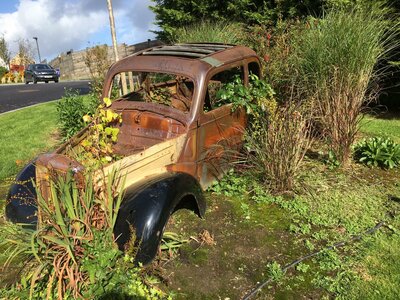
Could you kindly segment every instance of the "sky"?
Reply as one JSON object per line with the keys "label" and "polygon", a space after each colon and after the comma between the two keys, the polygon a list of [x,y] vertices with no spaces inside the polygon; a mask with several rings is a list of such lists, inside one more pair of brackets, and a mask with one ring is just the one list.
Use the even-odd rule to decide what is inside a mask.
{"label": "sky", "polygon": [[[0,0],[0,35],[5,37],[13,56],[18,52],[18,39],[26,39],[30,42],[36,57],[37,53],[34,37],[38,38],[39,47],[42,60],[46,58],[48,62],[61,53],[71,50],[77,51],[94,45],[105,44],[111,45],[111,37],[109,23],[109,18],[106,0]],[[112,0],[118,43],[133,44],[155,38],[154,34],[149,31],[158,29],[154,24],[154,13],[147,7],[153,3],[149,0]]]}

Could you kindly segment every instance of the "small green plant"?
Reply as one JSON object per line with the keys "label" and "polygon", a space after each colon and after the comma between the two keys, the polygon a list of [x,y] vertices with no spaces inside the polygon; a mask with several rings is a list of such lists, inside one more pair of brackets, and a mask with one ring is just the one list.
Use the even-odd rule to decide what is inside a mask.
{"label": "small green plant", "polygon": [[390,169],[400,166],[400,144],[395,143],[391,138],[387,137],[386,138],[380,137],[372,137],[374,138],[365,139],[361,141],[354,146],[354,157],[357,162],[363,163],[369,166],[379,167],[383,168]]}
{"label": "small green plant", "polygon": [[268,264],[267,267],[267,273],[271,280],[275,282],[278,282],[283,279],[283,278],[285,274],[280,264],[274,261],[274,262]]}
{"label": "small green plant", "polygon": [[215,184],[210,187],[209,190],[219,195],[232,196],[243,196],[243,194],[247,193],[249,181],[246,177],[237,175],[232,168],[220,181],[215,182]]}
{"label": "small green plant", "polygon": [[301,271],[299,272],[305,273],[309,270],[310,266],[310,265],[304,263],[300,263],[296,266],[296,270]]}
{"label": "small green plant", "polygon": [[339,167],[340,166],[340,162],[337,158],[335,153],[331,150],[329,150],[325,159],[324,160],[325,164],[329,167],[328,168],[332,170]]}
{"label": "small green plant", "polygon": [[177,234],[173,232],[164,232],[161,243],[160,250],[162,251],[166,251],[170,257],[174,256],[181,247],[185,244],[189,242],[189,240],[181,237]]}
{"label": "small green plant", "polygon": [[59,127],[61,131],[61,134],[64,139],[68,139],[83,128],[86,124],[82,118],[84,115],[88,114],[92,115],[98,105],[97,100],[93,95],[84,96],[80,96],[77,91],[66,90],[65,96],[58,102],[56,107],[57,109]]}

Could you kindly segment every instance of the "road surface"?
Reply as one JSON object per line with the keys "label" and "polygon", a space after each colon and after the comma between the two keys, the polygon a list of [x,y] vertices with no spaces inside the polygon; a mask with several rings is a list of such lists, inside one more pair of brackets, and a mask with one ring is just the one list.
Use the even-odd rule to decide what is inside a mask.
{"label": "road surface", "polygon": [[53,100],[60,99],[64,94],[66,89],[78,90],[80,94],[85,94],[89,93],[89,81],[69,81],[63,82],[61,81],[58,83],[49,82],[51,83],[25,84],[16,84],[12,85],[0,84],[0,114],[9,111],[28,106]]}

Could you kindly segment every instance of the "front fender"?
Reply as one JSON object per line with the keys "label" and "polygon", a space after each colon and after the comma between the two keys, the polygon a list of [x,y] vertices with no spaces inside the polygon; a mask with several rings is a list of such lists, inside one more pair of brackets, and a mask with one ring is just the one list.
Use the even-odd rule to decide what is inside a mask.
{"label": "front fender", "polygon": [[33,184],[34,184],[36,176],[35,173],[36,170],[35,161],[32,161],[23,168],[20,173],[16,176],[16,180],[10,187],[6,200],[6,205],[5,214],[7,219],[12,222],[16,223],[33,224],[37,224],[37,219],[36,212],[37,210],[36,197],[37,199],[36,190]]}
{"label": "front fender", "polygon": [[182,208],[188,208],[194,210],[201,218],[204,214],[206,206],[203,194],[199,184],[195,178],[185,173],[170,173],[155,179],[137,188],[128,189],[122,202],[114,229],[114,235],[116,236],[119,247],[123,250],[129,248],[129,243],[133,233],[136,237],[134,246],[138,247],[136,256],[136,260],[145,264],[150,262],[155,256],[166,224],[171,214],[176,210]]}

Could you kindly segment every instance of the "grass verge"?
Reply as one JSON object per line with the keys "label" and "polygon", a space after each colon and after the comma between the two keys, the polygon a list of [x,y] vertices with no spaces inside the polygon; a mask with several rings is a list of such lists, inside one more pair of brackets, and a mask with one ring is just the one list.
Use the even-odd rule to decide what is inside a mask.
{"label": "grass verge", "polygon": [[57,124],[56,103],[52,102],[32,107],[30,107],[2,115],[0,115],[0,140],[2,143],[0,150],[0,181],[4,180],[9,177],[16,174],[20,168],[24,166],[26,162],[33,158],[39,153],[50,149],[57,144]]}

